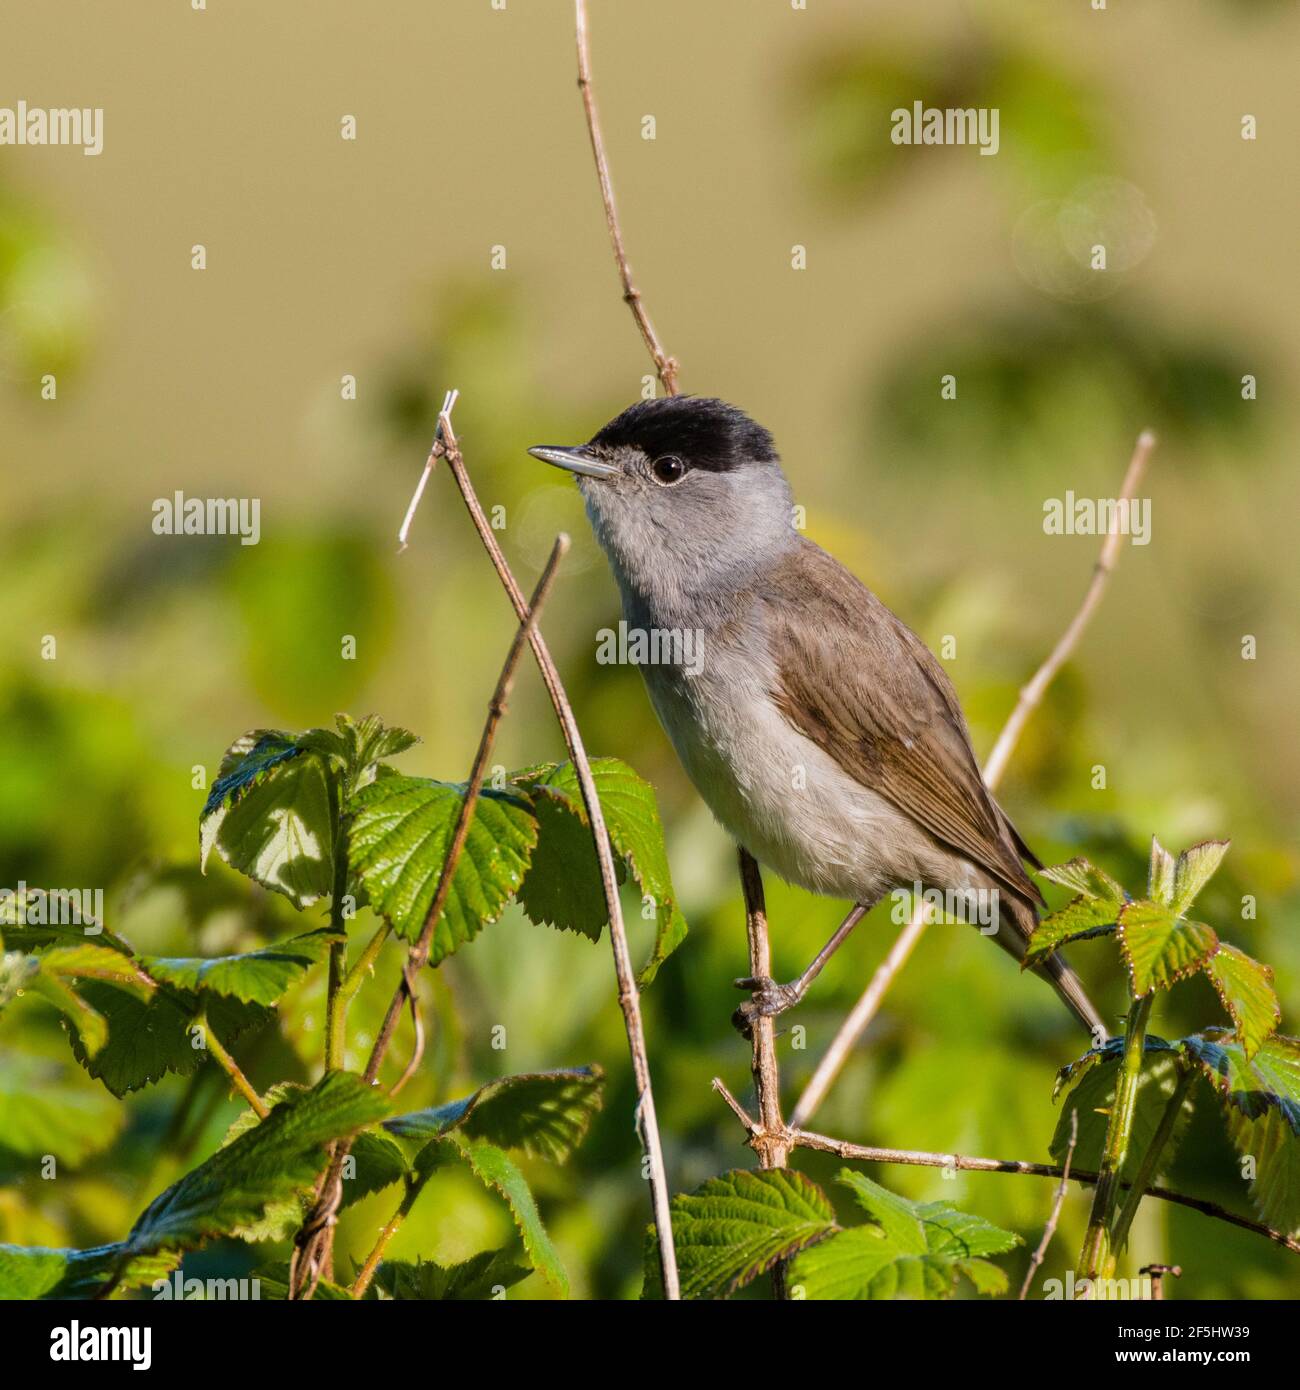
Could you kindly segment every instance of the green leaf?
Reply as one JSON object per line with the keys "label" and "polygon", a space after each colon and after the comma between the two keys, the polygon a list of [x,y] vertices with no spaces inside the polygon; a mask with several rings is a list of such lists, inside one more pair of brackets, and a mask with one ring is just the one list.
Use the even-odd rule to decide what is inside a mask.
{"label": "green leaf", "polygon": [[471,1301],[499,1298],[501,1292],[519,1282],[531,1272],[528,1268],[515,1264],[508,1250],[483,1251],[456,1265],[444,1267],[430,1261],[419,1260],[415,1262],[385,1261],[376,1272],[375,1283],[394,1300]]}
{"label": "green leaf", "polygon": [[1129,972],[1134,996],[1141,997],[1155,988],[1165,989],[1202,969],[1220,945],[1216,933],[1207,925],[1176,916],[1172,910],[1158,902],[1139,900],[1125,905],[1120,912],[1118,933],[1122,957]]}
{"label": "green leaf", "polygon": [[[1089,1054],[1071,1082],[1060,1088],[1068,1092],[1050,1144],[1050,1152],[1057,1163],[1063,1163],[1071,1140],[1071,1110],[1078,1110],[1078,1134],[1072,1164],[1082,1170],[1099,1168],[1123,1049],[1123,1038],[1117,1038]],[[1132,1131],[1122,1178],[1131,1180],[1150,1145],[1179,1080],[1178,1047],[1148,1035],[1139,1079]],[[1191,1101],[1186,1098],[1163,1154],[1162,1165],[1171,1161],[1191,1112]]]}
{"label": "green leaf", "polygon": [[[517,773],[513,781],[529,790],[537,809],[539,840],[531,867],[518,895],[531,920],[598,937],[608,918],[597,859],[577,774],[570,762]],[[600,757],[590,765],[613,850],[642,891],[643,909],[656,917],[656,938],[652,953],[638,980],[648,985],[667,956],[684,940],[688,928],[676,902],[654,789],[621,760]]]}
{"label": "green leaf", "polygon": [[1089,900],[1120,903],[1127,901],[1128,896],[1120,884],[1102,869],[1083,857],[1077,857],[1062,865],[1044,868],[1038,871],[1038,876],[1058,884]]}
{"label": "green leaf", "polygon": [[148,999],[154,987],[142,974],[131,958],[110,947],[82,940],[71,945],[57,946],[27,958],[29,972],[22,983],[22,988],[44,999],[65,1014],[76,1030],[87,1055],[95,1055],[108,1041],[108,1021],[73,987],[72,980],[98,979],[110,982],[144,1000]]}
{"label": "green leaf", "polygon": [[10,1051],[0,1061],[0,1151],[21,1160],[39,1160],[48,1153],[61,1163],[74,1167],[113,1144],[127,1119],[123,1108],[101,1090],[92,1086],[71,1066]]}
{"label": "green leaf", "polygon": [[844,1169],[838,1179],[851,1190],[873,1224],[838,1232],[795,1257],[788,1275],[788,1285],[808,1299],[943,1299],[953,1294],[959,1274],[966,1274],[980,1293],[1003,1291],[1006,1275],[980,1257],[1007,1252],[1020,1243],[1020,1237],[943,1202],[918,1203],[903,1199],[858,1173]]}
{"label": "green leaf", "polygon": [[345,1071],[327,1074],[312,1090],[288,1096],[261,1122],[219,1150],[155,1199],[136,1222],[125,1244],[132,1253],[191,1247],[260,1221],[269,1205],[288,1197],[314,1178],[323,1165],[325,1145],[383,1117],[387,1107],[385,1098],[360,1077]]}
{"label": "green leaf", "polygon": [[480,1180],[505,1198],[518,1228],[531,1265],[566,1299],[569,1291],[568,1279],[559,1256],[541,1220],[534,1198],[522,1173],[505,1152],[488,1143],[460,1138],[455,1141],[470,1168]]}
{"label": "green leaf", "polygon": [[1300,1039],[1277,1033],[1266,1039],[1253,1056],[1247,1056],[1245,1047],[1237,1037],[1225,1030],[1209,1029],[1182,1040],[1182,1047],[1198,1064],[1225,1104],[1248,1118],[1257,1119],[1271,1109],[1277,1109],[1293,1134],[1300,1137]]}
{"label": "green leaf", "polygon": [[1281,1014],[1279,1001],[1272,987],[1273,973],[1272,968],[1255,960],[1231,945],[1222,942],[1204,970],[1234,1022],[1247,1060],[1256,1054],[1263,1043],[1280,1026]]}
{"label": "green leaf", "polygon": [[[736,1169],[712,1179],[691,1194],[680,1194],[671,1200],[672,1224],[683,1299],[722,1298],[747,1284],[778,1262],[836,1231],[833,1210],[823,1190],[799,1172],[781,1169],[758,1171]],[[657,1241],[651,1229],[645,1251],[645,1297],[662,1297]]]}
{"label": "green leaf", "polygon": [[255,730],[237,740],[226,753],[200,818],[201,867],[205,868],[213,847],[230,866],[268,888],[285,895],[300,909],[333,892],[333,850],[338,818],[336,774],[329,760],[280,731]]}
{"label": "green leaf", "polygon": [[[108,1024],[109,1040],[93,1052],[74,1028],[72,1051],[91,1076],[99,1079],[118,1097],[160,1080],[166,1073],[189,1075],[209,1058],[200,1036],[192,1031],[200,1006],[199,996],[159,988],[147,1002],[101,981],[87,980],[80,989],[86,1001]],[[271,1015],[263,1008],[215,995],[207,1005],[208,1024],[226,1045],[245,1032],[266,1023]]]}
{"label": "green leaf", "polygon": [[1173,901],[1176,860],[1159,842],[1157,838],[1152,836],[1148,876],[1148,897],[1153,901],[1170,907]]}
{"label": "green leaf", "polygon": [[[262,1267],[257,1270],[256,1276],[260,1282],[260,1290],[263,1300],[278,1301],[287,1301],[289,1292],[289,1267],[287,1262]],[[317,1284],[311,1301],[354,1301],[349,1289],[322,1278]],[[378,1297],[372,1287],[365,1295],[366,1301]]]}
{"label": "green leaf", "polygon": [[356,720],[341,712],[335,718],[337,731],[325,729],[313,729],[299,736],[297,741],[303,748],[310,749],[336,760],[344,773],[348,796],[375,780],[377,765],[387,758],[401,754],[420,740],[415,735],[399,727],[387,727],[375,714]]}
{"label": "green leaf", "polygon": [[[354,797],[355,814],[349,833],[351,866],[361,879],[373,908],[384,915],[403,939],[417,941],[432,903],[464,795],[464,787],[426,779],[393,775],[380,778]],[[430,964],[435,966],[499,917],[523,879],[538,832],[530,807],[518,796],[485,788],[477,803],[446,902],[433,936]]]}
{"label": "green leaf", "polygon": [[388,1119],[383,1128],[404,1138],[428,1141],[458,1129],[469,1139],[483,1139],[502,1148],[515,1149],[563,1163],[584,1138],[595,1112],[600,1108],[603,1073],[598,1066],[512,1076],[489,1082],[469,1098]]}
{"label": "green leaf", "polygon": [[180,1261],[179,1253],[127,1257],[126,1247],[120,1243],[87,1249],[31,1247],[0,1245],[0,1300],[90,1299],[125,1261],[117,1286],[123,1289],[138,1288],[166,1278]]}
{"label": "green leaf", "polygon": [[1079,896],[1061,909],[1041,919],[1031,935],[1021,969],[1033,966],[1067,942],[1108,934],[1116,926],[1123,901],[1097,899]]}
{"label": "green leaf", "polygon": [[1249,1195],[1260,1216],[1267,1224],[1292,1236],[1300,1236],[1300,1140],[1287,1123],[1280,1108],[1271,1108],[1253,1120],[1235,1109],[1227,1111],[1227,1126],[1231,1140],[1239,1153],[1254,1160],[1255,1174],[1249,1189]]}
{"label": "green leaf", "polygon": [[310,968],[328,955],[330,943],[338,938],[327,928],[256,950],[228,956],[209,958],[194,957],[178,958],[146,957],[141,961],[151,976],[192,992],[206,991],[235,998],[243,1002],[269,1006],[275,1004]]}
{"label": "green leaf", "polygon": [[351,1148],[352,1176],[347,1177],[348,1169],[345,1164],[343,1207],[347,1206],[371,1194],[405,1179],[411,1171],[411,1166],[404,1151],[398,1143],[382,1130],[366,1129],[357,1134]]}
{"label": "green leaf", "polygon": [[1181,916],[1186,913],[1201,890],[1215,872],[1228,851],[1231,841],[1202,841],[1178,855],[1174,870],[1170,908]]}

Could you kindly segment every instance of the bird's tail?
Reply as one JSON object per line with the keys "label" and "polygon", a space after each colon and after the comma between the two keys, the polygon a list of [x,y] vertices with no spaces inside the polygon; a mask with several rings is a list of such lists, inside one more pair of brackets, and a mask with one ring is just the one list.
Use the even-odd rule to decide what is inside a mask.
{"label": "bird's tail", "polygon": [[1071,967],[1056,952],[1034,970],[1050,983],[1067,1007],[1092,1035],[1094,1045],[1101,1045],[1109,1036],[1109,1030],[1085,991],[1079,978]]}
{"label": "bird's tail", "polygon": [[[1110,1036],[1110,1031],[1088,996],[1079,978],[1057,951],[1032,968],[1033,972],[1048,982],[1071,1012],[1092,1036],[1094,1045],[1099,1045]],[[1007,897],[1003,894],[1000,927],[994,938],[998,945],[1023,963],[1028,940],[1037,922],[1037,912],[1029,902]]]}

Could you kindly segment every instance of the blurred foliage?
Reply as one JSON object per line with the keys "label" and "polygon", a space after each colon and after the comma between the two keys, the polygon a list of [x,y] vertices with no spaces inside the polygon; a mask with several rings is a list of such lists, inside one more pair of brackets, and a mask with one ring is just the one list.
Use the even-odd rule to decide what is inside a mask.
{"label": "blurred foliage", "polygon": [[[1084,853],[1125,883],[1140,876],[1153,830],[1172,843],[1231,833],[1235,850],[1204,894],[1204,914],[1253,956],[1273,963],[1287,1029],[1300,1012],[1300,903],[1293,698],[1296,587],[1288,534],[1298,497],[1282,405],[1240,400],[1242,371],[1280,378],[1290,365],[1262,313],[1232,319],[1188,282],[1166,296],[1080,302],[1076,250],[1096,226],[1142,253],[1159,230],[1126,192],[1162,150],[1125,124],[1118,78],[1009,36],[905,41],[862,31],[854,21],[825,42],[782,50],[788,104],[756,138],[777,162],[783,120],[798,138],[784,174],[817,190],[798,213],[829,237],[896,210],[922,176],[959,199],[969,150],[914,152],[871,137],[897,105],[999,105],[1003,150],[989,174],[1007,256],[975,296],[943,279],[897,337],[881,343],[859,322],[826,323],[802,372],[851,375],[835,447],[813,460],[788,447],[795,490],[810,497],[809,527],[926,637],[961,636],[952,671],[982,752],[1077,601],[1096,554],[1093,538],[1044,541],[1041,494],[1112,492],[1138,427],[1161,426],[1170,446],[1152,465],[1159,545],[1127,553],[1094,629],[1025,732],[1003,799],[1046,863]],[[532,442],[582,440],[629,400],[604,370],[559,389],[547,365],[557,325],[540,311],[542,268],[491,277],[470,261],[438,262],[433,287],[411,286],[407,331],[387,329],[368,367],[379,388],[327,420],[309,464],[293,472],[254,435],[266,490],[261,544],[150,535],[111,470],[70,472],[56,423],[43,453],[6,460],[11,542],[0,628],[0,883],[103,887],[109,924],[151,954],[183,957],[250,952],[304,927],[287,903],[216,865],[199,877],[197,818],[231,729],[327,723],[337,708],[378,709],[426,736],[410,768],[446,780],[462,779],[514,620],[447,479],[435,471],[406,556],[395,558],[394,531],[427,450],[444,389],[458,385],[460,437],[484,506],[504,508],[503,547],[526,585],[561,526],[575,536],[545,627],[592,753],[624,758],[657,787],[678,898],[692,931],[644,996],[646,1026],[670,1174],[683,1194],[745,1162],[737,1125],[709,1088],[719,1074],[744,1101],[749,1049],[727,1024],[746,957],[732,851],[685,782],[632,669],[597,666],[593,632],[617,619],[617,602],[571,486],[521,453]],[[532,925],[516,904],[425,982],[432,1022],[424,1063],[402,1098],[414,1110],[466,1096],[491,1077],[598,1061],[606,1071],[605,1105],[566,1168],[520,1159],[577,1296],[635,1296],[640,1288],[647,1195],[631,1120],[635,1097],[606,946]],[[1051,1080],[1081,1041],[1051,993],[968,931],[930,930],[820,1112],[815,1127],[853,1141],[1045,1160],[1056,1121]],[[219,1146],[240,1109],[212,1064],[114,1101],[69,1058],[63,1022],[39,998],[11,998],[0,1021],[0,1242],[87,1247],[119,1241],[151,1198]],[[0,189],[0,368],[8,411],[34,373],[96,364],[98,289],[75,213],[8,184]],[[1133,1261],[1183,1264],[1169,1297],[1294,1297],[1298,1277],[1288,1252],[1189,1211],[1147,1202],[1137,1220]],[[418,1284],[512,1238],[510,1212],[466,1170],[432,1180],[389,1250]],[[950,1202],[1022,1237],[1025,1246],[999,1260],[1016,1286],[1051,1206],[1053,1183],[996,1175],[872,1167],[871,1177],[913,1200]],[[898,929],[879,908],[828,966],[778,1040],[787,1101],[791,1102]],[[324,993],[316,971],[281,1003],[282,1026],[240,1038],[235,1053],[256,1086],[319,1075]],[[1200,1087],[1167,1182],[1245,1212],[1247,1187],[1208,1089]],[[776,976],[797,975],[839,921],[843,907],[768,881]],[[559,756],[561,744],[534,673],[524,670],[500,735],[503,767]],[[390,942],[355,1006],[347,1066],[363,1066],[402,959]],[[341,1213],[337,1261],[349,1273],[392,1210],[392,1192],[379,1190]],[[1164,1032],[1176,1037],[1217,1016],[1214,991],[1195,980],[1166,1000]],[[260,1252],[222,1241],[185,1260],[187,1276],[250,1274]],[[1088,1198],[1070,1194],[1042,1275],[1060,1275],[1083,1237]],[[1097,952],[1072,957],[1102,1009],[1119,1018],[1125,991]],[[13,1094],[59,1101],[38,1135],[4,1119]],[[229,493],[220,462],[176,468],[174,485]],[[1250,14],[1266,43],[1277,4],[1219,0],[1224,24]],[[798,1166],[834,1199],[839,1159],[801,1152]],[[627,887],[634,955],[647,959],[655,932]],[[135,434],[112,459],[121,471],[154,448]],[[341,457],[346,484],[332,490],[311,471]],[[614,299],[605,263],[591,266],[591,297]],[[314,409],[277,395],[273,410],[315,422]],[[1241,632],[1257,633],[1264,660],[1239,660]],[[528,1277],[509,1296],[548,1297],[545,1281]],[[57,1181],[40,1178],[37,1153],[59,1158]],[[958,375],[957,402],[938,398],[944,372]],[[1133,268],[1116,271],[1116,295],[1133,290]],[[57,636],[57,660],[40,659],[44,635]],[[406,1019],[392,1051],[410,1056]],[[681,295],[703,292],[684,267]]]}

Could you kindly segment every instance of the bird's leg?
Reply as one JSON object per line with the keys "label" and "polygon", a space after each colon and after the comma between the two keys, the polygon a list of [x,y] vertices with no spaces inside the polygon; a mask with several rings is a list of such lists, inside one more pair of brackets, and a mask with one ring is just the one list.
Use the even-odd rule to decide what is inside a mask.
{"label": "bird's leg", "polygon": [[751,991],[751,999],[737,1008],[732,1017],[733,1026],[748,1037],[754,1017],[775,1017],[797,1004],[828,961],[874,904],[859,903],[855,905],[808,967],[795,981],[779,984],[769,977],[742,977],[735,981],[736,988]]}

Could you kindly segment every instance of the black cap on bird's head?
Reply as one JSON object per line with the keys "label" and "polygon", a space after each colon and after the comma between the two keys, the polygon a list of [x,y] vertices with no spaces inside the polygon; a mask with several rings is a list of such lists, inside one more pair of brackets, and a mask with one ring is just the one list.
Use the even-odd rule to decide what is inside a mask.
{"label": "black cap on bird's head", "polygon": [[[654,464],[659,459],[675,459],[683,472],[696,469],[726,473],[750,463],[775,463],[779,459],[770,433],[738,408],[717,399],[679,395],[640,401],[629,407],[598,431],[586,445],[571,447],[538,446],[528,450],[534,456],[586,476],[609,477],[618,471],[616,460],[632,451]],[[657,479],[662,482],[677,481],[667,476]],[[671,465],[660,471],[670,474]]]}
{"label": "black cap on bird's head", "polygon": [[536,446],[530,454],[576,475],[596,537],[608,556],[625,594],[657,595],[659,611],[680,600],[684,585],[726,586],[753,566],[756,556],[772,557],[797,541],[790,493],[771,435],[743,411],[718,399],[675,396],[637,402],[600,429],[587,444],[574,447]]}

